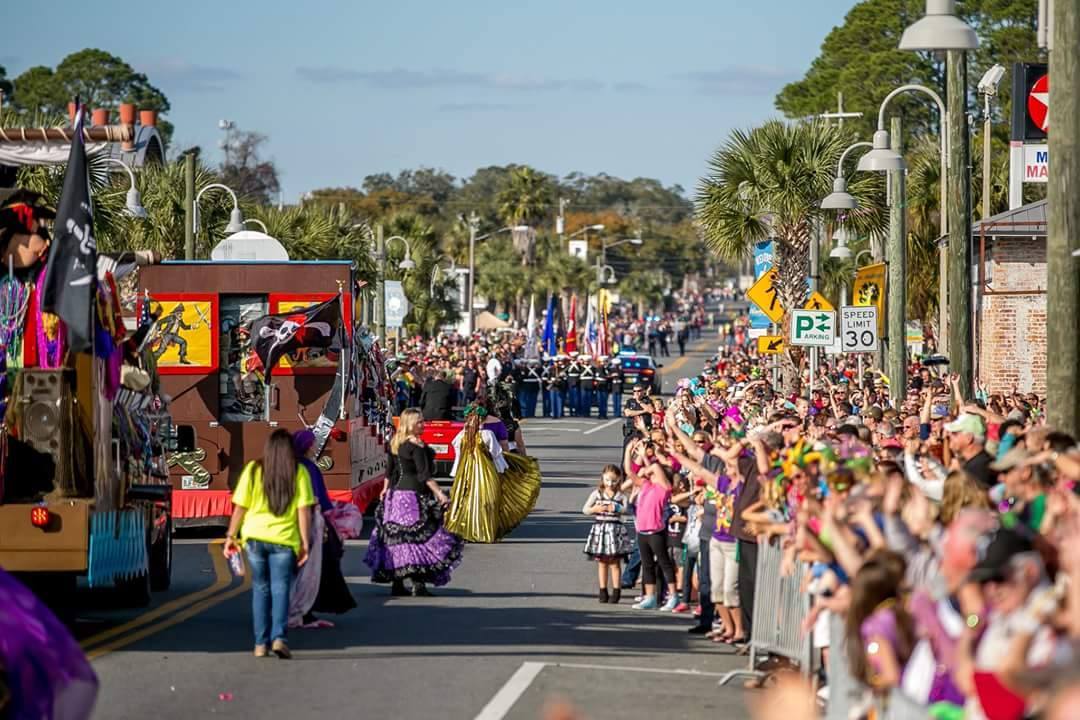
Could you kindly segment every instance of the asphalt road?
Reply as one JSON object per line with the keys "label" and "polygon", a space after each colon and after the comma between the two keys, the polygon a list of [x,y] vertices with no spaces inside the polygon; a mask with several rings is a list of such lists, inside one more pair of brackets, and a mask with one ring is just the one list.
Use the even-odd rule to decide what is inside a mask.
{"label": "asphalt road", "polygon": [[[579,511],[605,463],[619,460],[622,425],[609,420],[527,421],[525,433],[530,452],[540,459],[545,483],[535,512],[510,538],[497,545],[470,545],[451,585],[427,599],[389,597],[387,588],[370,584],[362,558],[366,541],[349,543],[343,565],[359,607],[338,619],[335,629],[293,631],[289,637],[295,656],[291,662],[251,657],[249,590],[223,572],[218,550],[205,539],[184,539],[176,545],[174,589],[142,615],[108,610],[104,598],[84,613],[79,628],[102,684],[96,716],[111,720],[163,720],[210,716],[293,720],[325,713],[327,717],[536,719],[551,699],[566,698],[588,718],[746,718],[742,689],[717,687],[718,675],[746,665],[732,650],[688,635],[689,617],[634,610],[626,596],[620,606],[599,605],[595,597],[595,569],[580,551],[590,523]],[[684,359],[665,359],[664,380],[669,389],[681,375],[701,368],[706,341]]]}

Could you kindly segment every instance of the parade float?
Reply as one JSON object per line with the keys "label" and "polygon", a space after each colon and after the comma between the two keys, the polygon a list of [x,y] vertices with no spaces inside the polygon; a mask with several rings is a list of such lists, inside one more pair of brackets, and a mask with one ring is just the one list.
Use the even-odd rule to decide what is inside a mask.
{"label": "parade float", "polygon": [[0,408],[0,564],[56,606],[71,606],[77,579],[84,575],[91,587],[118,587],[121,600],[138,605],[149,603],[151,590],[167,590],[171,579],[171,500],[164,456],[178,448],[167,404],[146,342],[153,325],[132,326],[123,321],[119,282],[140,265],[154,262],[151,254],[98,255],[93,239],[93,205],[87,173],[87,156],[116,151],[124,163],[138,156],[137,137],[150,138],[159,143],[156,132],[128,124],[87,128],[78,120],[72,128],[4,129],[0,132],[0,162],[10,169],[17,164],[67,164],[63,193],[56,208],[39,194],[15,188],[0,189]]}
{"label": "parade float", "polygon": [[[350,261],[289,261],[278,242],[266,234],[244,232],[252,253],[237,252],[238,242],[233,235],[216,248],[210,261],[165,261],[139,273],[140,312],[160,318],[161,327],[151,346],[179,435],[191,439],[190,449],[168,455],[175,522],[182,526],[224,524],[232,513],[230,490],[246,463],[261,456],[266,437],[276,429],[312,429],[316,435],[317,463],[322,470],[331,499],[365,509],[379,494],[386,467],[386,441],[389,430],[388,382],[380,349],[365,327],[353,320],[353,291],[359,283]],[[298,342],[303,331],[316,331],[316,342]],[[317,343],[322,330],[335,336]],[[266,355],[275,351],[268,372]]]}

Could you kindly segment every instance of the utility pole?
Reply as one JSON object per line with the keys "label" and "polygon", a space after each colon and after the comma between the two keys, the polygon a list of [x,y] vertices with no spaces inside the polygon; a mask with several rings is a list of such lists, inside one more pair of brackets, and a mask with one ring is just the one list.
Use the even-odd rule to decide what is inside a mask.
{"label": "utility pole", "polygon": [[375,298],[375,320],[378,331],[378,336],[385,351],[387,346],[385,306],[385,287],[384,283],[386,258],[384,234],[382,225],[378,224],[375,229],[376,251],[376,270],[377,276]]}
{"label": "utility pole", "polygon": [[[889,393],[893,407],[899,408],[906,397],[906,287],[907,277],[905,209],[906,199],[905,170],[889,171],[891,195],[889,230],[886,247],[887,299],[887,317],[886,334],[887,352],[885,366],[890,380]],[[903,156],[902,127],[901,116],[894,115],[891,119],[891,149]]]}
{"label": "utility pole", "polygon": [[1080,279],[1080,258],[1075,257],[1080,236],[1080,199],[1076,196],[1080,179],[1080,98],[1076,90],[1080,80],[1080,8],[1075,1],[1057,0],[1052,7],[1050,66],[1051,77],[1048,142],[1052,159],[1048,181],[1047,296],[1046,338],[1048,417],[1050,427],[1076,436],[1080,429],[1080,387],[1077,382],[1080,371]]}
{"label": "utility pole", "polygon": [[837,92],[837,111],[822,113],[817,117],[827,120],[838,120],[838,126],[842,128],[846,118],[862,118],[863,112],[845,112],[843,106],[843,92]]}
{"label": "utility pole", "polygon": [[564,244],[565,224],[565,208],[568,202],[565,198],[559,198],[559,208],[556,220],[556,232],[559,238],[559,243],[560,251],[565,250]]}
{"label": "utility pole", "polygon": [[474,296],[475,280],[475,246],[477,234],[479,227],[480,219],[476,212],[472,211],[468,218],[469,233],[468,264],[469,268],[468,283],[467,309],[468,319],[467,326],[469,335],[472,335],[475,329]]}
{"label": "utility pole", "polygon": [[971,219],[970,166],[969,135],[967,115],[967,63],[966,50],[947,50],[947,111],[949,128],[948,219],[948,341],[950,369],[960,375],[960,388],[965,398],[971,398],[973,379],[972,343]]}
{"label": "utility pole", "polygon": [[189,150],[184,156],[185,188],[184,208],[185,212],[185,260],[195,260],[195,235],[194,231],[195,219],[195,187],[196,155],[194,151]]}

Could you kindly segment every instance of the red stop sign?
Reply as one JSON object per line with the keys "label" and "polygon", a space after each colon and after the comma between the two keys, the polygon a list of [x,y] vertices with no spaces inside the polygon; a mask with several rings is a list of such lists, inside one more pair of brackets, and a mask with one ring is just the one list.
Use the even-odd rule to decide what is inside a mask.
{"label": "red stop sign", "polygon": [[1049,81],[1049,75],[1043,75],[1033,85],[1027,100],[1028,113],[1032,123],[1045,132],[1048,128]]}

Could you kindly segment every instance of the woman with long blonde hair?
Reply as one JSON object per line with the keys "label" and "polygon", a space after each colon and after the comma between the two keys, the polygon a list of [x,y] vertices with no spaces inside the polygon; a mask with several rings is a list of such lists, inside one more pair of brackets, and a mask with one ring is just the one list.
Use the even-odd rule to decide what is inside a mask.
{"label": "woman with long blonde hair", "polygon": [[364,562],[371,568],[373,583],[392,583],[392,595],[407,595],[405,580],[412,581],[412,595],[428,596],[427,584],[441,586],[449,583],[451,571],[460,563],[464,541],[443,528],[443,516],[448,500],[433,476],[435,453],[421,439],[424,423],[420,411],[411,407],[401,413],[396,431],[390,443],[389,464],[373,531]]}

